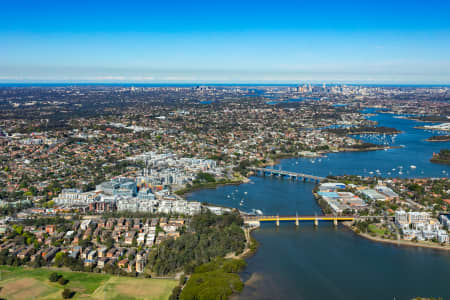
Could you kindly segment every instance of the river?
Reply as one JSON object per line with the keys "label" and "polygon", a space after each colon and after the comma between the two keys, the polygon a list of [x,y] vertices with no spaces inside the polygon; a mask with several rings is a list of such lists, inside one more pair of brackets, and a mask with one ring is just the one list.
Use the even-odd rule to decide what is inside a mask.
{"label": "river", "polygon": [[[261,245],[255,255],[248,259],[248,266],[241,275],[246,284],[238,299],[392,299],[410,299],[417,296],[450,298],[450,287],[447,280],[450,276],[450,252],[429,249],[405,247],[373,242],[360,237],[341,225],[335,230],[331,224],[321,223],[316,230],[312,224],[302,224],[298,230],[293,223],[282,223],[278,230],[274,224],[264,224],[252,233]],[[424,140],[435,133],[413,128],[424,123],[396,118],[389,114],[379,114],[370,118],[379,122],[381,126],[394,127],[403,131],[394,140],[386,139],[389,144],[403,147],[386,151],[334,153],[320,159],[296,158],[283,160],[275,167],[310,174],[325,176],[331,174],[337,175],[350,174],[368,175],[372,172],[387,177],[438,177],[447,176],[450,166],[437,165],[429,162],[432,153],[450,146],[450,142],[438,143],[428,143]],[[265,214],[321,214],[312,194],[313,184],[268,177],[252,177],[250,183],[237,186],[225,186],[210,190],[201,190],[188,195],[188,199],[239,208],[244,211],[259,209]],[[386,140],[381,136],[378,141]],[[411,165],[417,166],[414,170]]]}

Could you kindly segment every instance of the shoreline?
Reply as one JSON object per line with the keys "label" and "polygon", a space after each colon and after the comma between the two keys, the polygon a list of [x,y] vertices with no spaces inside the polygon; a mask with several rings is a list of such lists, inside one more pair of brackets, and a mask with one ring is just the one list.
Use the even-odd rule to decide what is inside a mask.
{"label": "shoreline", "polygon": [[380,132],[374,131],[367,131],[353,132],[349,132],[345,134],[347,135],[364,135],[362,134],[375,135],[383,134],[386,135],[395,135],[403,133],[403,132],[399,130],[394,130],[396,131],[378,131]]}
{"label": "shoreline", "polygon": [[438,128],[428,127],[420,126],[416,126],[412,128],[417,129],[427,130],[436,131],[450,131],[450,129],[444,129]]}
{"label": "shoreline", "polygon": [[[355,227],[354,227],[352,222],[342,222],[342,224],[356,235],[374,242],[378,242],[387,244],[391,244],[399,246],[416,247],[426,248],[446,251],[450,251],[450,245],[446,246],[443,246],[439,244],[432,244],[428,242],[420,242],[422,241],[415,242],[407,240],[395,240],[380,238],[382,237],[373,236],[367,233],[357,232]],[[314,197],[317,204],[320,208],[323,214],[324,209],[320,204],[319,200],[320,196],[313,192]]]}
{"label": "shoreline", "polygon": [[[400,146],[385,146],[377,145],[377,146],[360,149],[361,148],[343,148],[334,150],[316,151],[314,156],[301,156],[297,154],[281,154],[277,155],[272,159],[258,165],[260,167],[266,167],[280,164],[283,159],[304,158],[316,159],[330,153],[353,152],[364,152],[403,148]],[[415,242],[403,240],[389,240],[370,236],[369,234],[357,233],[348,222],[343,222],[343,225],[347,228],[354,234],[371,241],[400,246],[409,247],[420,247],[424,248],[448,251],[450,250],[450,246],[447,247],[438,245],[424,244],[421,242]],[[248,260],[254,255],[255,255],[260,245],[251,233],[260,227],[254,227],[252,228],[243,228],[246,238],[246,247],[242,253],[238,255],[228,255],[224,258],[231,258]],[[204,189],[214,189],[220,186],[233,185],[238,185],[250,182],[249,176],[253,176],[253,172],[248,172],[247,176],[243,176],[242,181],[223,184],[217,184],[211,187],[201,187],[201,186],[190,191],[182,194],[179,196],[185,196],[193,192]],[[322,214],[324,214],[324,208],[319,203],[319,199],[312,190],[312,192]],[[251,249],[253,244],[255,249]]]}
{"label": "shoreline", "polygon": [[291,154],[281,155],[268,162],[262,163],[258,166],[261,167],[273,166],[281,163],[282,159],[305,158],[315,159],[316,158],[320,158],[327,154],[339,153],[350,152],[368,152],[386,150],[403,148],[400,146],[383,146],[379,145],[381,146],[377,146],[365,148],[340,148],[334,151],[332,150],[323,150],[316,152],[312,152],[318,154],[313,156],[304,156]]}
{"label": "shoreline", "polygon": [[438,243],[437,245],[426,242],[422,242],[420,241],[416,242],[405,240],[396,240],[386,239],[379,237],[375,236],[375,237],[367,233],[356,232],[355,228],[350,224],[344,221],[343,225],[353,232],[356,235],[366,239],[374,242],[378,242],[386,244],[390,244],[400,246],[408,247],[425,248],[438,250],[445,251],[450,251],[450,246],[442,246]]}
{"label": "shoreline", "polygon": [[403,148],[400,146],[381,146],[377,147],[371,147],[363,149],[353,148],[345,148],[335,153],[346,152],[366,152],[382,150],[396,149]]}
{"label": "shoreline", "polygon": [[450,161],[444,160],[434,160],[433,158],[429,160],[431,161],[430,162],[435,164],[446,165],[450,165]]}
{"label": "shoreline", "polygon": [[432,136],[426,139],[425,141],[430,142],[449,142],[450,140],[450,135],[434,135],[436,136]]}
{"label": "shoreline", "polygon": [[235,181],[223,182],[216,182],[198,186],[181,189],[177,191],[174,192],[176,195],[182,197],[194,192],[197,191],[205,189],[215,189],[218,187],[222,186],[235,185],[239,185],[250,182],[251,181],[248,177],[244,177],[240,179]]}
{"label": "shoreline", "polygon": [[443,123],[448,122],[448,119],[436,120],[424,120],[416,118],[414,118],[404,117],[403,119],[419,122],[428,123]]}
{"label": "shoreline", "polygon": [[230,253],[225,256],[225,258],[236,259],[244,259],[244,260],[249,258],[255,254],[259,246],[259,244],[255,238],[251,235],[252,231],[253,231],[260,227],[252,227],[250,228],[243,228],[246,240],[246,245],[243,251],[243,252],[238,255],[234,253]]}
{"label": "shoreline", "polygon": [[425,141],[430,142],[450,142],[450,137],[449,139],[441,140],[428,139]]}

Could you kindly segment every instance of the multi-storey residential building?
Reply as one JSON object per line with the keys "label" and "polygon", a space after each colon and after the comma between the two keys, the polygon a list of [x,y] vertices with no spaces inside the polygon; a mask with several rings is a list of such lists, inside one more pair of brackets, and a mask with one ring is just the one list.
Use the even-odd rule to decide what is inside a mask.
{"label": "multi-storey residential building", "polygon": [[400,226],[407,225],[409,224],[409,220],[408,215],[405,211],[401,210],[397,210],[395,213],[395,223]]}

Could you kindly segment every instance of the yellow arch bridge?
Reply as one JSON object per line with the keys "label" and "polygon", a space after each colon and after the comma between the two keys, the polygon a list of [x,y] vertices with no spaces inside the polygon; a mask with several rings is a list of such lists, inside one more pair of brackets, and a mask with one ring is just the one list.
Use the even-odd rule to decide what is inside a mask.
{"label": "yellow arch bridge", "polygon": [[352,221],[356,220],[354,216],[245,216],[243,217],[245,225],[246,224],[255,226],[259,226],[261,222],[275,222],[278,227],[281,222],[295,222],[297,227],[301,221],[312,221],[317,227],[320,221],[332,222],[336,227],[339,222]]}

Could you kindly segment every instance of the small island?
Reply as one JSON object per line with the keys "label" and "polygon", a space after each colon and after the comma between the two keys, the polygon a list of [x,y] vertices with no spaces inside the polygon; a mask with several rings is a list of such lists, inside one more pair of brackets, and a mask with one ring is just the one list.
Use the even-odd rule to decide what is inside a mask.
{"label": "small island", "polygon": [[450,165],[450,150],[446,149],[441,149],[439,153],[434,153],[430,161],[434,163],[445,164],[446,164]]}
{"label": "small island", "polygon": [[450,135],[439,135],[435,136],[432,136],[425,141],[432,142],[446,142],[450,141]]}

